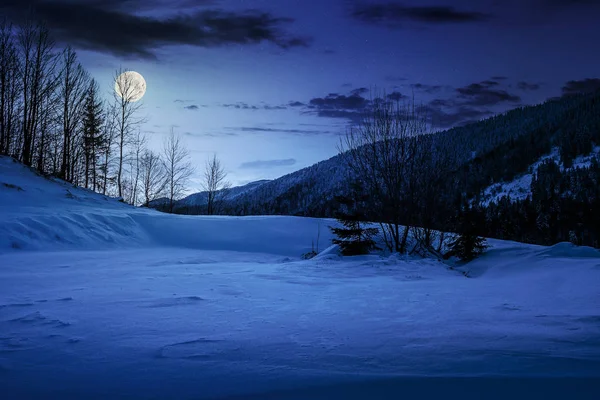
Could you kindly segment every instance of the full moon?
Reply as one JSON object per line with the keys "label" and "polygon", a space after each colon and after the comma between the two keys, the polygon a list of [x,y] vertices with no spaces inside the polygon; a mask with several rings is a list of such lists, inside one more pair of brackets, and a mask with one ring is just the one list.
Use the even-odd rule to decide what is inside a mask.
{"label": "full moon", "polygon": [[146,91],[146,82],[142,75],[134,71],[127,71],[122,73],[116,78],[115,85],[115,91],[118,96],[129,102],[135,102],[140,100],[144,95]]}

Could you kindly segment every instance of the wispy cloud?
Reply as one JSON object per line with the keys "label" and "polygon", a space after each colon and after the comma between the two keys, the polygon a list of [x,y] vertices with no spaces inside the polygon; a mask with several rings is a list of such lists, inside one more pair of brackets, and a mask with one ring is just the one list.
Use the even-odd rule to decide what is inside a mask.
{"label": "wispy cloud", "polygon": [[273,128],[255,127],[227,127],[223,129],[231,131],[239,132],[262,133],[281,133],[288,134],[311,135],[330,134],[335,132],[328,130],[318,130],[296,129]]}
{"label": "wispy cloud", "polygon": [[239,168],[242,169],[267,169],[279,167],[290,166],[295,165],[298,160],[291,158],[289,159],[262,160],[246,162],[242,163]]}
{"label": "wispy cloud", "polygon": [[288,107],[284,105],[271,105],[262,103],[257,105],[250,104],[243,102],[239,102],[235,103],[222,104],[219,106],[226,108],[244,110],[284,110]]}
{"label": "wispy cloud", "polygon": [[518,88],[524,91],[534,91],[540,89],[541,85],[542,84],[536,83],[531,83],[523,81],[519,81],[517,85]]}

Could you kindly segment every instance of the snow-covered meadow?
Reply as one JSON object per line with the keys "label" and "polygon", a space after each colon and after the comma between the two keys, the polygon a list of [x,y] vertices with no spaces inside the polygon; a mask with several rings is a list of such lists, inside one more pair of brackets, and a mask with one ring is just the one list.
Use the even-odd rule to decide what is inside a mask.
{"label": "snow-covered meadow", "polygon": [[[496,241],[480,259],[453,270],[439,261],[376,255],[343,259],[331,248],[309,261],[299,257],[310,250],[320,225],[320,249],[326,249],[331,238],[328,227],[334,221],[289,217],[206,217],[174,216],[127,206],[116,201],[39,176],[6,158],[0,160],[0,398],[158,398],[199,399],[255,394],[259,398],[375,398],[382,387],[406,394],[406,386],[389,384],[419,377],[487,377],[600,378],[600,252],[564,244],[548,247]],[[485,396],[494,399],[506,386],[500,385]],[[435,389],[426,385],[419,388],[422,394]]]}

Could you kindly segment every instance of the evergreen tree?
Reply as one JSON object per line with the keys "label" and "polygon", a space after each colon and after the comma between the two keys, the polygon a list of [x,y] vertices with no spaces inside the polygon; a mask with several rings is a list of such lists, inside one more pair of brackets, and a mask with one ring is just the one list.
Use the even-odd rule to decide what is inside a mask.
{"label": "evergreen tree", "polygon": [[102,132],[103,118],[103,105],[98,96],[98,86],[96,82],[92,81],[89,87],[85,103],[83,121],[83,142],[85,166],[85,187],[89,187],[90,182],[92,189],[96,189],[97,162],[105,142]]}
{"label": "evergreen tree", "polygon": [[476,258],[488,247],[484,238],[471,233],[465,233],[458,236],[449,244],[451,255],[454,255],[463,261],[470,261]]}
{"label": "evergreen tree", "polygon": [[453,255],[464,261],[471,261],[477,257],[488,247],[485,238],[479,236],[475,233],[482,229],[479,210],[471,207],[464,201],[463,201],[459,212],[457,218],[459,234],[449,245],[450,250],[446,255],[446,259]]}
{"label": "evergreen tree", "polygon": [[335,214],[336,218],[344,228],[338,228],[330,227],[331,231],[337,236],[337,239],[333,239],[332,243],[337,244],[340,248],[342,254],[346,256],[367,254],[372,250],[377,248],[373,237],[378,234],[379,230],[377,228],[365,227],[366,214],[364,213],[365,205],[369,201],[369,196],[365,194],[360,184],[354,182],[349,195],[339,195],[334,197],[339,207]]}

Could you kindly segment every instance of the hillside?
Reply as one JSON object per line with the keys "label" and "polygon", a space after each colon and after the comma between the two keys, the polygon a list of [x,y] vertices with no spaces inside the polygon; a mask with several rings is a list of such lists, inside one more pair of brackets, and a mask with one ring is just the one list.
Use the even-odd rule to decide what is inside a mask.
{"label": "hillside", "polygon": [[[46,251],[69,250],[95,250],[127,248],[140,248],[152,246],[172,246],[210,250],[239,249],[240,241],[244,237],[243,251],[256,253],[265,252],[296,258],[311,250],[311,243],[316,237],[320,221],[309,218],[269,217],[221,218],[177,216],[164,214],[153,210],[134,207],[88,190],[79,188],[58,179],[45,177],[11,158],[0,156],[0,254],[29,250]],[[328,230],[322,229],[321,244],[326,246],[331,237]],[[284,228],[292,222],[297,226],[292,232]],[[260,236],[255,235],[256,230],[262,232]]]}

